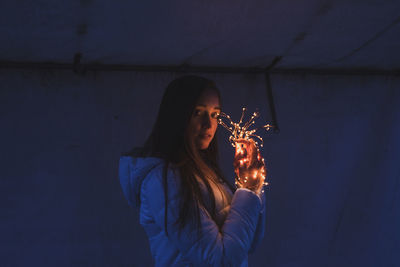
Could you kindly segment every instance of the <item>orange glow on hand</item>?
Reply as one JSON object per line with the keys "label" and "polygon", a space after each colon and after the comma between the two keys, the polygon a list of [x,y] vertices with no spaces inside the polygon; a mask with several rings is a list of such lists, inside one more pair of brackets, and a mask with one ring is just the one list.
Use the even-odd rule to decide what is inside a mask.
{"label": "orange glow on hand", "polygon": [[[256,122],[253,120],[259,116],[259,112],[254,112],[249,120],[242,125],[244,114],[247,108],[243,108],[241,117],[239,123],[234,123],[231,119],[229,115],[221,112],[218,122],[220,124],[231,133],[229,140],[233,147],[235,147],[234,169],[236,174],[235,185],[239,188],[244,187],[259,193],[263,186],[269,184],[265,181],[266,175],[266,170],[264,158],[260,154],[258,142],[255,140],[261,141],[260,147],[263,147],[263,139],[254,133],[259,129],[248,129]],[[267,124],[261,127],[268,131],[274,126]],[[230,126],[223,122],[222,118],[228,119]]]}

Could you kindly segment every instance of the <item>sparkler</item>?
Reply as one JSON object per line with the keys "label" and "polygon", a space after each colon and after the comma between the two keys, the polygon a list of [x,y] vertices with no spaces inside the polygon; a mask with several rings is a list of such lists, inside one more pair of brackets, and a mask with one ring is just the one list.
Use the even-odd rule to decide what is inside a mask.
{"label": "sparkler", "polygon": [[[265,168],[264,158],[261,157],[259,149],[259,141],[262,148],[263,146],[263,139],[255,133],[261,128],[262,128],[268,131],[275,126],[268,124],[264,125],[255,129],[248,129],[255,123],[255,119],[259,116],[259,112],[254,112],[248,121],[242,125],[246,108],[243,108],[241,116],[238,123],[233,122],[229,115],[221,112],[217,122],[230,132],[229,141],[235,149],[235,161],[234,163],[236,176],[235,185],[238,187],[245,187],[257,192],[263,185],[269,185],[265,180],[266,173]],[[227,119],[230,125],[228,126],[223,120],[223,118]]]}

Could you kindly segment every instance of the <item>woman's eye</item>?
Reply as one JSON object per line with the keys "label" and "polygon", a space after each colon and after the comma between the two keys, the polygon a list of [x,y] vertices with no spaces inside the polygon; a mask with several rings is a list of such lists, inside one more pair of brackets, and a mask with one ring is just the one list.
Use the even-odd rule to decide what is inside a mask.
{"label": "woman's eye", "polygon": [[194,112],[194,116],[198,116],[201,115],[201,110],[195,110]]}
{"label": "woman's eye", "polygon": [[218,119],[218,118],[220,114],[219,112],[207,113],[209,112],[201,109],[195,109],[193,113],[193,116],[201,116],[205,115],[209,116],[214,119]]}
{"label": "woman's eye", "polygon": [[212,114],[212,118],[218,119],[216,118],[218,118],[220,114],[217,112],[213,113]]}

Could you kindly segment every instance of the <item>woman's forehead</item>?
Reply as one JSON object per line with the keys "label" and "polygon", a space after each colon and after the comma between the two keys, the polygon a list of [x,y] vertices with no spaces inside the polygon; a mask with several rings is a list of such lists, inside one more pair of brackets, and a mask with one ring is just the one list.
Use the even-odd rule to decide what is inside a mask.
{"label": "woman's forehead", "polygon": [[220,100],[218,95],[216,91],[215,90],[207,89],[203,91],[203,92],[200,96],[197,102],[197,105],[200,106],[211,107],[219,109],[220,107]]}

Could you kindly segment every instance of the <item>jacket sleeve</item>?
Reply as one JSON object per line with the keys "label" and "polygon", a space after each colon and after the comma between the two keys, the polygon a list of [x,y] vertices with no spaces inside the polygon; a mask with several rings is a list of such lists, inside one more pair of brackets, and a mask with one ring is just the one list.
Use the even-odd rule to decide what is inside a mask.
{"label": "jacket sleeve", "polygon": [[[168,236],[172,243],[177,247],[184,257],[195,265],[227,266],[233,266],[238,265],[246,258],[251,246],[255,231],[258,223],[260,211],[262,206],[260,199],[256,194],[249,190],[241,189],[236,190],[233,196],[230,209],[224,224],[220,230],[204,209],[200,208],[200,224],[201,234],[197,235],[197,229],[194,221],[189,221],[180,232],[176,223],[179,213],[179,185],[177,178],[170,169],[167,176],[168,178],[168,209],[167,220]],[[165,231],[164,217],[165,211],[165,202],[162,178],[162,168],[157,168],[151,172],[142,184],[141,192],[141,212],[148,212],[147,216],[152,216],[156,224]]]}
{"label": "jacket sleeve", "polygon": [[266,217],[266,199],[265,192],[263,192],[260,197],[261,198],[261,202],[262,204],[256,229],[254,236],[254,238],[250,249],[249,252],[250,253],[254,252],[254,251],[258,246],[261,242],[264,236],[265,231]]}

